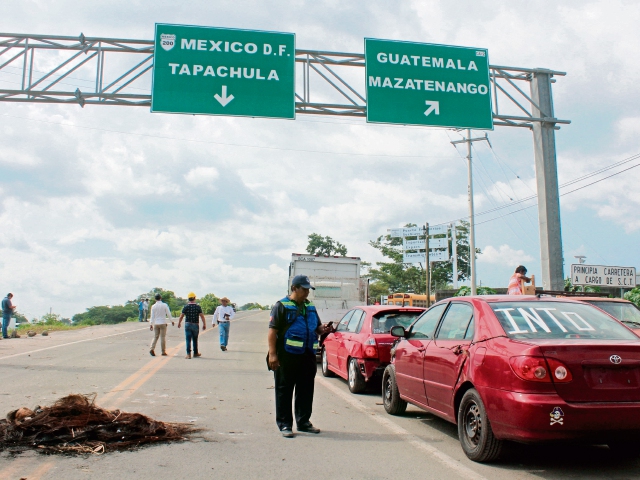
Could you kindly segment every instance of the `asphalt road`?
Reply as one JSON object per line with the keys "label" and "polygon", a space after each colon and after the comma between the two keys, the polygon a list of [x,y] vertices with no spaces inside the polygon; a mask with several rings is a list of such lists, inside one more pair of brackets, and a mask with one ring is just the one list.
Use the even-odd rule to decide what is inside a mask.
{"label": "asphalt road", "polygon": [[403,418],[386,415],[378,391],[353,396],[342,379],[317,377],[312,423],[323,430],[320,435],[300,434],[293,439],[282,439],[275,424],[273,378],[265,365],[268,312],[245,312],[238,314],[231,327],[229,351],[220,352],[216,328],[200,335],[202,358],[185,360],[184,331],[169,327],[168,342],[169,357],[149,357],[148,346],[152,336],[147,324],[131,323],[54,333],[50,336],[0,341],[0,412],[49,403],[69,393],[98,393],[98,405],[146,414],[162,421],[193,422],[205,431],[189,442],[152,446],[130,452],[74,457],[27,452],[13,456],[6,452],[0,454],[0,479],[43,479],[224,478],[299,479],[303,478],[358,479],[422,478],[446,479],[595,478],[640,478],[640,459],[618,460],[606,447],[553,445],[541,446],[512,445],[501,461],[485,466],[468,461],[460,449],[455,426],[410,406]]}

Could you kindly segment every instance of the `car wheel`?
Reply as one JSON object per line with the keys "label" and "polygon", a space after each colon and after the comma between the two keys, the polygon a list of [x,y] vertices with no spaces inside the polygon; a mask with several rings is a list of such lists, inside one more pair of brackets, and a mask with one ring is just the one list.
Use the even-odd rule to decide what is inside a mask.
{"label": "car wheel", "polygon": [[327,353],[325,348],[322,348],[321,353],[321,359],[322,373],[324,377],[332,377],[335,375],[330,369],[329,370]]}
{"label": "car wheel", "polygon": [[395,372],[395,368],[392,366],[388,366],[383,373],[382,388],[382,392],[383,404],[386,412],[392,415],[402,415],[406,410],[407,406],[407,402],[401,399],[399,393],[396,381]]}
{"label": "car wheel", "polygon": [[490,425],[483,402],[478,392],[474,389],[470,389],[463,396],[458,413],[458,433],[462,449],[469,459],[478,462],[488,462],[497,459],[501,452],[504,442],[495,438]]}
{"label": "car wheel", "polygon": [[366,386],[366,382],[360,371],[358,363],[356,359],[351,358],[349,362],[348,371],[348,385],[351,393],[359,393],[365,390]]}

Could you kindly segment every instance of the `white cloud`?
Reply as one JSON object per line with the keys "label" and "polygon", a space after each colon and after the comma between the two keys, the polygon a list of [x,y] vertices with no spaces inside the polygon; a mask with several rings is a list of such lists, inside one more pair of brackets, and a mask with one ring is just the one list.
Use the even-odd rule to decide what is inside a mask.
{"label": "white cloud", "polygon": [[532,256],[527,254],[522,250],[517,250],[505,244],[496,248],[488,244],[482,251],[482,253],[478,258],[478,263],[492,264],[502,266],[511,266],[515,269],[517,266],[534,260]]}
{"label": "white cloud", "polygon": [[184,177],[187,182],[188,183],[193,186],[204,186],[210,189],[216,189],[215,181],[219,178],[220,175],[217,169],[213,167],[197,167],[190,170]]}

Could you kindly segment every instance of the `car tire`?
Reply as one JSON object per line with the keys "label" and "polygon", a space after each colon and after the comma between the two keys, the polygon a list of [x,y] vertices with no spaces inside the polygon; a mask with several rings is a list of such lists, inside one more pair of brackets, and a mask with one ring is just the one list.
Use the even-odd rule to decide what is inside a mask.
{"label": "car tire", "polygon": [[327,353],[325,348],[322,348],[321,353],[321,365],[322,373],[324,377],[331,377],[335,376],[334,372],[329,369]]}
{"label": "car tire", "polygon": [[348,365],[348,382],[349,390],[353,393],[360,393],[365,390],[366,386],[366,382],[363,376],[360,371],[357,359],[351,358]]}
{"label": "car tire", "polygon": [[403,415],[407,407],[407,402],[401,399],[397,385],[395,373],[395,368],[391,365],[384,370],[382,384],[382,398],[384,407],[386,412],[392,415]]}
{"label": "car tire", "polygon": [[495,437],[488,419],[484,405],[478,391],[472,388],[465,393],[461,401],[458,413],[458,433],[460,442],[463,450],[469,459],[478,462],[489,462],[497,459],[500,455],[504,442]]}

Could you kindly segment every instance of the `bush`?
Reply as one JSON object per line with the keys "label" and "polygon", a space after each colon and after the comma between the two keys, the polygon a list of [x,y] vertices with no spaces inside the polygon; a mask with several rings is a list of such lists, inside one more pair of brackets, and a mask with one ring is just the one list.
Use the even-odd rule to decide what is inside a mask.
{"label": "bush", "polygon": [[[481,286],[477,288],[477,295],[495,295],[497,292],[489,287]],[[471,291],[470,287],[463,286],[459,288],[459,289],[454,296],[471,296]]]}
{"label": "bush", "polygon": [[624,294],[624,298],[629,301],[630,301],[636,305],[636,306],[640,307],[640,287],[636,287]]}
{"label": "bush", "polygon": [[114,324],[126,322],[129,317],[137,317],[138,313],[137,305],[129,304],[128,305],[104,306],[97,306],[89,308],[85,313],[77,314],[73,316],[72,320],[74,324],[90,325],[107,324]]}

